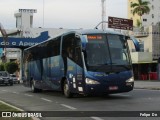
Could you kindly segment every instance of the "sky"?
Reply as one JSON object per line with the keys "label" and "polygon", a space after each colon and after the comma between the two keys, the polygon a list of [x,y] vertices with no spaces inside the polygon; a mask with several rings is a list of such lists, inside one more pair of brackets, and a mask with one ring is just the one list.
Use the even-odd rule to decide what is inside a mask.
{"label": "sky", "polygon": [[[18,11],[18,9],[37,9],[37,13],[34,13],[34,16],[33,27],[56,28],[61,28],[80,29],[78,28],[90,29],[94,28],[96,25],[102,21],[102,16],[101,18],[102,13],[101,0],[0,0],[0,23],[2,24],[4,28],[9,29],[14,29],[16,26],[16,20],[14,16],[14,13]],[[127,18],[127,1],[129,0],[106,0],[106,21],[108,18],[108,16],[124,18]]]}

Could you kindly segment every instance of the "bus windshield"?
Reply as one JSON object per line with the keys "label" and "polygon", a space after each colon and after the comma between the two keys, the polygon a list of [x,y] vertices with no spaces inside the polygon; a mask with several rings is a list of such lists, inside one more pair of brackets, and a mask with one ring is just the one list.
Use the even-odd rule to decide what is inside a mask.
{"label": "bus windshield", "polygon": [[130,69],[130,62],[129,53],[127,48],[127,44],[124,36],[120,35],[110,34],[98,34],[94,35],[87,35],[87,41],[88,41],[86,45],[86,53],[85,58],[87,69],[91,70],[92,71],[101,71],[105,72],[110,71],[114,71],[118,72],[123,70]]}

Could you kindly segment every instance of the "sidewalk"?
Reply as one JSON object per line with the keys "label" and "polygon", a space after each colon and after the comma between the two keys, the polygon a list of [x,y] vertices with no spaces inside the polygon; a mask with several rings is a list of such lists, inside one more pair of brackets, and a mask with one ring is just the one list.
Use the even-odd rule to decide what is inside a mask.
{"label": "sidewalk", "polygon": [[135,80],[134,84],[134,88],[137,89],[147,89],[156,90],[160,90],[160,80]]}

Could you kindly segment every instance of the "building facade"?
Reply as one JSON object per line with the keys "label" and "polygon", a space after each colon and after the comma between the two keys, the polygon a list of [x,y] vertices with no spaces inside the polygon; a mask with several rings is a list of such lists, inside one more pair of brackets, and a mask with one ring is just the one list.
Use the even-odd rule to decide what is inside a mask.
{"label": "building facade", "polygon": [[133,65],[133,67],[135,79],[141,79],[145,80],[152,79],[158,79],[158,77],[157,73],[159,68],[157,66],[157,62],[160,57],[160,1],[158,0],[141,0],[144,1],[149,1],[150,4],[148,5],[150,9],[150,11],[148,14],[144,14],[141,18],[142,27],[138,27],[137,22],[138,19],[140,22],[140,16],[136,15],[138,14],[133,15],[133,8],[130,7],[132,3],[138,2],[138,0],[128,0],[128,19],[132,19],[133,21],[134,29],[129,34],[134,36],[139,42],[140,47],[140,51],[136,52],[134,47],[133,43],[129,43],[131,54]]}
{"label": "building facade", "polygon": [[[158,0],[141,0],[144,1],[149,1],[150,5],[149,3],[150,12],[148,14],[144,14],[142,17],[142,26],[156,25],[160,20],[160,1]],[[134,26],[137,26],[137,20],[140,20],[140,15],[139,17],[136,13],[135,15],[132,14],[133,8],[130,7],[132,2],[133,3],[134,3],[138,1],[139,0],[128,0],[128,17],[129,19],[133,19],[133,22]]]}

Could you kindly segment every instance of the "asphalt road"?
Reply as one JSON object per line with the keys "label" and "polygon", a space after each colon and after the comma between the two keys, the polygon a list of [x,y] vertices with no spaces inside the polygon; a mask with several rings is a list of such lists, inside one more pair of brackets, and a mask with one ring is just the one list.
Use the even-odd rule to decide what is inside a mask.
{"label": "asphalt road", "polygon": [[[39,119],[46,120],[80,120],[121,120],[119,119],[126,120],[136,120],[134,119],[143,120],[148,120],[153,119],[151,120],[156,120],[160,119],[160,90],[139,89],[135,89],[132,91],[128,93],[124,93],[111,95],[107,96],[97,96],[91,97],[77,96],[73,98],[69,99],[65,98],[60,92],[46,91],[45,91],[41,93],[32,93],[29,88],[24,87],[20,84],[16,84],[13,86],[0,86],[0,100],[1,100],[18,107],[26,111],[52,111],[47,113],[52,116],[52,117],[44,117]],[[77,114],[75,111],[79,112],[80,111],[95,111],[94,116],[86,116],[90,114],[92,115],[93,113],[89,112],[85,112],[79,115],[82,117],[73,117],[69,116],[69,117],[64,116],[65,114],[69,114],[65,111],[74,111],[73,115]],[[61,111],[62,116],[57,117],[57,116],[53,117],[56,113],[57,112],[52,112],[55,111]],[[147,118],[144,116],[150,115],[148,114],[152,115],[152,113],[156,116],[157,115],[158,117],[151,117]],[[131,117],[130,115],[125,117],[120,117],[124,114],[131,114]],[[131,112],[127,112],[121,113],[121,111],[129,111]],[[134,114],[138,114],[137,118],[135,118]],[[102,113],[104,112],[102,111],[110,111],[108,112]],[[117,115],[121,115],[117,117],[113,117]],[[113,112],[118,110],[118,113]],[[147,113],[143,111],[148,111]],[[103,112],[98,112],[101,111]]]}

